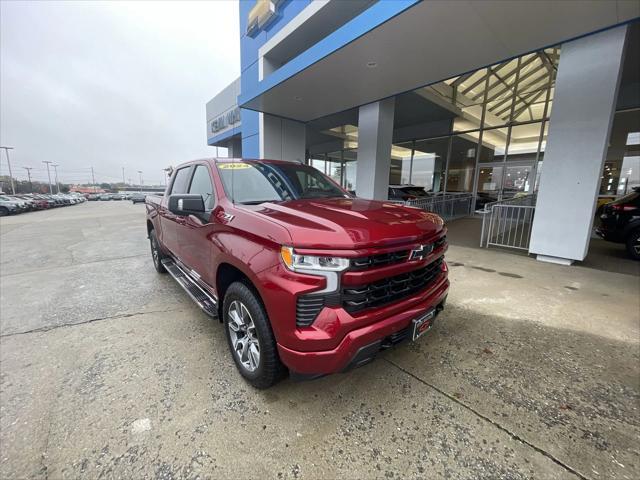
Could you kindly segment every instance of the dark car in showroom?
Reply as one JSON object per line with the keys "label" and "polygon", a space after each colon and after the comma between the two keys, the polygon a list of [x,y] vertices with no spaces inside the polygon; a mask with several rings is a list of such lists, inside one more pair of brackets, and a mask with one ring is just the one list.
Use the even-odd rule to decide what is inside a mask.
{"label": "dark car in showroom", "polygon": [[388,200],[402,201],[413,200],[423,197],[429,196],[423,187],[407,184],[403,185],[390,185],[388,192]]}
{"label": "dark car in showroom", "polygon": [[640,186],[634,188],[632,193],[626,195],[615,201],[604,205],[600,217],[600,224],[595,232],[605,240],[618,243],[624,243],[631,258],[636,260],[640,260]]}

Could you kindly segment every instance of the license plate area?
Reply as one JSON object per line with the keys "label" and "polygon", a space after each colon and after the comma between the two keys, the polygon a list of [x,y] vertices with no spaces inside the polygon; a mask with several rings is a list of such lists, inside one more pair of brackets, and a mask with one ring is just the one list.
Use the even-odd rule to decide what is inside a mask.
{"label": "license plate area", "polygon": [[436,308],[432,308],[424,314],[417,318],[412,321],[413,326],[412,331],[412,339],[414,341],[422,335],[427,332],[432,328],[437,312]]}

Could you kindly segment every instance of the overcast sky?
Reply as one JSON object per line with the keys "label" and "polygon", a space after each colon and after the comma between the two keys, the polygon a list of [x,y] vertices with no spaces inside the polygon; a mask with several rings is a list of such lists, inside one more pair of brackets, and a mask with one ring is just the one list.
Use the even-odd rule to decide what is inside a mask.
{"label": "overcast sky", "polygon": [[[205,103],[240,74],[238,1],[217,0],[209,2],[52,2],[0,2],[0,143],[16,148],[10,154],[14,177],[26,178],[25,166],[32,168],[33,179],[46,181],[45,159],[58,164],[60,182],[88,182],[91,165],[95,169],[97,182],[122,181],[122,167],[125,167],[125,178],[137,182],[138,170],[142,170],[145,184],[160,184],[163,168],[187,160],[215,154],[215,148],[206,146]],[[5,154],[1,151],[0,174],[8,174]]]}

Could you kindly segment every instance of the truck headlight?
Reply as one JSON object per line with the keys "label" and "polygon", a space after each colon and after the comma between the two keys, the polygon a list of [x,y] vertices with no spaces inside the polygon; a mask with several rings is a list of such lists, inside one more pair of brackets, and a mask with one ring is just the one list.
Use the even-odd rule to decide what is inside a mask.
{"label": "truck headlight", "polygon": [[292,271],[300,271],[313,270],[333,272],[337,272],[342,271],[348,268],[350,263],[348,258],[320,256],[302,255],[294,253],[293,247],[282,246],[280,254],[284,264]]}

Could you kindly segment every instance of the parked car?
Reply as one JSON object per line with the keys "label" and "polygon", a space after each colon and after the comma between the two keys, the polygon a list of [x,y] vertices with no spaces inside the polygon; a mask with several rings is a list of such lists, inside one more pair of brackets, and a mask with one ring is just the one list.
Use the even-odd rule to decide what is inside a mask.
{"label": "parked car", "polygon": [[223,324],[231,354],[240,374],[255,387],[266,388],[278,381],[288,368],[293,378],[307,379],[355,368],[372,360],[380,350],[405,340],[415,340],[430,329],[438,313],[443,309],[449,288],[448,269],[443,257],[447,247],[444,222],[437,216],[414,208],[352,197],[319,171],[307,165],[281,161],[224,159],[184,163],[174,171],[164,196],[148,195],[146,201],[148,234],[154,266],[158,272],[169,272],[208,315],[217,316]]}
{"label": "parked car", "polygon": [[101,194],[99,198],[100,201],[110,201],[112,198],[111,194],[105,193],[106,194]]}
{"label": "parked car", "polygon": [[31,199],[27,197],[20,195],[12,195],[8,197],[8,198],[19,203],[23,203],[26,207],[27,212],[28,211],[33,211],[37,209],[37,206],[35,202]]}
{"label": "parked car", "polygon": [[406,184],[404,185],[390,185],[388,192],[388,200],[394,200],[401,201],[414,200],[421,197],[426,197],[428,195],[424,188],[418,186]]}
{"label": "parked car", "polygon": [[99,200],[100,195],[96,194],[90,194],[87,196],[87,200],[90,201],[95,201]]}
{"label": "parked car", "polygon": [[120,201],[124,199],[123,195],[119,194],[113,194],[112,196],[112,200],[116,201]]}
{"label": "parked car", "polygon": [[635,187],[633,192],[617,200],[603,206],[600,218],[600,224],[595,232],[604,239],[613,242],[625,244],[628,253],[630,257],[636,260],[640,260],[640,187]]}
{"label": "parked car", "polygon": [[13,214],[22,213],[22,209],[19,208],[19,204],[15,201],[11,201],[7,196],[0,195],[0,216],[12,215]]}
{"label": "parked car", "polygon": [[146,198],[146,195],[142,193],[133,193],[130,197],[131,200],[133,204],[140,203],[144,203]]}
{"label": "parked car", "polygon": [[[14,198],[7,195],[1,195],[0,200],[15,205],[16,209],[15,213],[22,213],[28,211],[29,207],[25,201]],[[11,213],[13,212],[8,212]]]}

